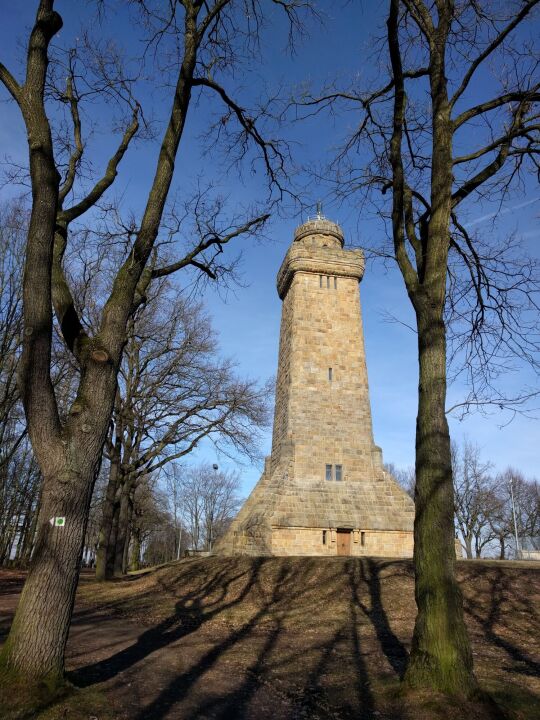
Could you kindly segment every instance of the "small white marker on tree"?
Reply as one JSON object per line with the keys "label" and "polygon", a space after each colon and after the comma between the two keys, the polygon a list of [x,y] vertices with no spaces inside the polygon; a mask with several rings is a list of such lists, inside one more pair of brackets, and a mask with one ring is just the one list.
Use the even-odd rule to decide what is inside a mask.
{"label": "small white marker on tree", "polygon": [[64,527],[65,525],[65,517],[62,517],[58,516],[56,517],[52,517],[49,521],[50,525],[54,527]]}

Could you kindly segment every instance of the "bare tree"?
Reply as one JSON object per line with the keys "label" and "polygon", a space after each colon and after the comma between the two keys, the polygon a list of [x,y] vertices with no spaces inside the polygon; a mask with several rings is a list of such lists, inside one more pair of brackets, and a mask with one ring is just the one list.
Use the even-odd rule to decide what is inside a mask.
{"label": "bare tree", "polygon": [[[23,199],[19,198],[0,207],[0,563],[28,564],[34,545],[37,516],[41,501],[41,476],[29,445],[26,425],[17,382],[17,373],[22,341],[22,275],[25,239],[28,228],[29,211]],[[69,363],[58,342],[53,342],[51,372],[61,413],[67,409],[73,377]]]}
{"label": "bare tree", "polygon": [[165,495],[168,508],[173,520],[175,541],[174,542],[174,555],[176,559],[180,559],[182,552],[182,540],[185,539],[185,535],[181,517],[182,517],[182,506],[181,479],[183,470],[182,466],[177,463],[173,463],[164,473],[165,479]]}
{"label": "bare tree", "polygon": [[239,496],[240,479],[237,473],[229,473],[221,471],[215,466],[206,464],[189,469],[181,474],[180,479],[182,515],[191,537],[193,549],[211,551],[213,545],[226,530],[230,522],[238,511],[242,501]]}
{"label": "bare tree", "polygon": [[481,460],[480,447],[466,440],[461,448],[452,443],[452,468],[454,487],[455,516],[458,529],[463,539],[463,544],[467,558],[480,557],[484,548],[494,539],[491,530],[490,519],[499,506],[498,498],[493,493],[493,478],[490,473],[493,464]]}
{"label": "bare tree", "polygon": [[181,552],[187,545],[187,537],[184,532],[180,547],[176,546],[178,528],[169,510],[167,493],[160,491],[156,479],[152,477],[138,486],[135,496],[135,511],[132,523],[131,532],[132,538],[130,556],[130,570],[138,569],[137,565],[152,566],[176,560]]}
{"label": "bare tree", "polygon": [[401,486],[407,493],[410,497],[414,498],[415,484],[415,472],[414,467],[409,467],[405,469],[399,468],[393,463],[385,463],[385,471],[391,475]]}
{"label": "bare tree", "polygon": [[269,388],[238,378],[231,362],[219,360],[217,340],[200,305],[162,283],[130,321],[129,335],[119,375],[119,382],[109,438],[106,444],[106,456],[109,463],[109,482],[104,500],[97,561],[96,576],[101,580],[125,573],[130,521],[133,511],[133,498],[140,480],[154,475],[172,461],[188,455],[206,437],[221,449],[230,448],[252,459],[257,453],[259,433],[268,423]]}
{"label": "bare tree", "polygon": [[[512,243],[468,233],[461,211],[470,202],[480,198],[501,202],[520,187],[527,169],[537,173],[540,152],[538,38],[530,21],[539,1],[508,2],[389,0],[386,37],[380,39],[381,61],[372,89],[330,87],[317,97],[306,94],[298,103],[307,114],[329,107],[336,113],[340,107],[357,112],[358,122],[337,160],[336,193],[342,197],[363,190],[390,222],[391,252],[401,273],[415,314],[418,337],[419,389],[416,441],[415,591],[418,611],[405,681],[408,685],[467,695],[476,692],[471,649],[463,618],[461,593],[455,579],[454,508],[449,430],[446,416],[447,362],[457,354],[460,372],[465,372],[473,387],[466,408],[492,402],[519,408],[531,392],[512,398],[495,389],[494,381],[518,358],[538,366],[538,267],[532,260],[520,260]],[[497,66],[496,79],[490,78],[480,90],[475,86],[489,62]],[[371,160],[358,168],[359,149],[367,149]],[[381,83],[379,71],[386,63],[388,75]],[[390,211],[380,198],[390,193]]]}
{"label": "bare tree", "polygon": [[0,213],[0,481],[4,485],[8,472],[9,463],[26,434],[26,430],[22,410],[19,404],[19,394],[16,379],[18,358],[22,336],[22,286],[21,281],[25,234],[27,227],[27,213],[22,203],[15,203],[1,208]]}
{"label": "bare tree", "polygon": [[[72,224],[98,203],[117,176],[119,165],[139,128],[140,108],[124,75],[100,86],[131,107],[131,118],[125,122],[117,147],[100,178],[77,186],[85,152],[80,107],[84,94],[78,90],[78,77],[68,69],[66,85],[61,100],[69,110],[74,139],[65,149],[66,162],[56,162],[51,116],[44,100],[48,89],[51,42],[62,27],[62,18],[54,8],[54,0],[39,0],[34,24],[29,35],[24,78],[20,80],[0,62],[0,81],[20,110],[27,134],[32,203],[26,246],[23,293],[23,342],[19,371],[22,398],[31,444],[44,481],[33,561],[0,662],[12,672],[32,678],[48,678],[48,687],[62,681],[65,649],[93,488],[114,405],[117,373],[120,366],[129,320],[144,299],[151,280],[193,265],[212,274],[212,248],[218,249],[240,234],[254,230],[267,220],[267,213],[256,214],[224,236],[211,233],[195,240],[184,253],[163,267],[153,263],[154,251],[173,177],[177,155],[194,91],[208,92],[224,105],[228,120],[223,127],[226,138],[229,124],[235,130],[240,157],[249,157],[249,148],[254,147],[275,187],[283,177],[285,158],[276,141],[265,141],[256,119],[218,81],[256,46],[255,33],[262,15],[258,3],[229,0],[169,2],[165,19],[151,1],[136,4],[151,29],[156,58],[168,38],[175,54],[168,57],[172,75],[170,105],[155,167],[155,172],[141,220],[130,230],[124,259],[114,274],[96,332],[90,332],[78,311],[63,265]],[[51,377],[53,305],[64,340],[78,366],[79,378],[76,395],[66,418],[61,417]],[[297,23],[296,8],[303,3],[275,2],[286,11],[292,24]],[[54,516],[66,516],[66,524],[60,530],[48,522]]]}
{"label": "bare tree", "polygon": [[496,476],[492,498],[493,509],[489,516],[490,524],[494,537],[498,541],[500,550],[499,557],[504,560],[509,551],[519,558],[519,548],[516,542],[516,533],[518,538],[538,538],[540,534],[540,484],[534,479],[527,481],[521,472],[509,466],[506,470]]}

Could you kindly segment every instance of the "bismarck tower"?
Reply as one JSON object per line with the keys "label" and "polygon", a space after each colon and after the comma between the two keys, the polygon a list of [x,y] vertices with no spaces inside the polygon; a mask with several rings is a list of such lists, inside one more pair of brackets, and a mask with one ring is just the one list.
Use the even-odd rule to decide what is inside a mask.
{"label": "bismarck tower", "polygon": [[261,478],[223,538],[216,545],[215,554],[284,555],[353,555],[412,556],[414,506],[410,498],[383,468],[381,449],[374,444],[363,336],[359,289],[364,270],[364,259],[361,250],[345,250],[343,232],[339,226],[323,217],[319,211],[317,217],[299,226],[277,276],[278,295],[283,300],[272,449]]}

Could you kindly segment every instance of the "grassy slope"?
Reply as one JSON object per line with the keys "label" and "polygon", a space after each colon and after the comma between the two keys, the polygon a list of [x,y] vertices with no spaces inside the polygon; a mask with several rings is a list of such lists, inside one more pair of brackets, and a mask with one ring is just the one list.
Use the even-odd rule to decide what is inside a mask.
{"label": "grassy slope", "polygon": [[[203,627],[210,633],[253,631],[297,638],[304,651],[298,654],[302,663],[316,662],[321,645],[340,652],[338,644],[356,628],[370,681],[377,688],[393,687],[397,674],[402,670],[410,640],[415,613],[412,564],[406,561],[367,559],[361,561],[345,558],[210,558],[190,560],[172,564],[123,582],[103,586],[90,582],[82,584],[80,595],[82,601],[142,623],[167,626],[173,619],[193,628]],[[540,592],[540,569],[530,563],[458,562],[468,622],[474,646],[476,672],[482,686],[520,717],[540,716],[538,700],[538,652]],[[279,678],[301,675],[290,658],[285,669],[272,673]],[[344,650],[344,666],[352,664]],[[334,690],[341,685],[337,677],[333,682]],[[361,673],[363,668],[357,657],[356,665]],[[279,642],[275,642],[275,652],[279,655]],[[328,694],[333,697],[331,681]]]}
{"label": "grassy slope", "polygon": [[[455,704],[427,697],[399,698],[397,679],[405,664],[415,615],[412,564],[406,561],[340,558],[207,558],[182,561],[114,583],[98,584],[84,577],[79,590],[79,602],[109,617],[113,615],[132,620],[149,629],[157,641],[179,628],[184,635],[198,633],[224,652],[218,652],[240,673],[247,668],[286,693],[302,695],[314,713],[324,714],[326,709],[344,708],[354,716],[355,708],[363,706],[362,717],[392,716],[393,708],[404,718],[441,718],[456,711]],[[482,686],[503,706],[506,716],[529,720],[540,715],[538,669],[538,612],[540,596],[540,569],[525,563],[493,563],[479,561],[457,563],[473,645],[476,671]],[[494,711],[483,710],[473,704],[463,704],[459,714],[473,718],[502,717]],[[70,710],[66,717],[77,719],[79,715]],[[256,655],[262,642],[265,652]]]}

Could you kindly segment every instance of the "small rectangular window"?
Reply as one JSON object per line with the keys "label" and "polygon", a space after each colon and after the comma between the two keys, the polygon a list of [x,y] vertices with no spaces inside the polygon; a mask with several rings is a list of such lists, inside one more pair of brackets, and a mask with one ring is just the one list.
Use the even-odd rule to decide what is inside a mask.
{"label": "small rectangular window", "polygon": [[334,289],[337,289],[337,277],[334,277]]}
{"label": "small rectangular window", "polygon": [[328,276],[326,277],[327,283],[327,288],[330,288],[330,276]]}
{"label": "small rectangular window", "polygon": [[332,466],[331,464],[327,464],[326,467],[326,480],[328,481],[332,481]]}
{"label": "small rectangular window", "polygon": [[322,544],[325,545],[327,544],[327,532],[328,531],[324,530],[322,532]]}
{"label": "small rectangular window", "polygon": [[342,465],[336,465],[335,468],[335,480],[338,481],[342,481]]}
{"label": "small rectangular window", "polygon": [[361,545],[364,546],[365,544],[365,532],[362,531],[361,534]]}
{"label": "small rectangular window", "polygon": [[321,274],[319,277],[319,283],[321,289],[323,285],[323,277]]}
{"label": "small rectangular window", "polygon": [[328,380],[331,382],[333,379],[333,370],[330,366],[328,369]]}

